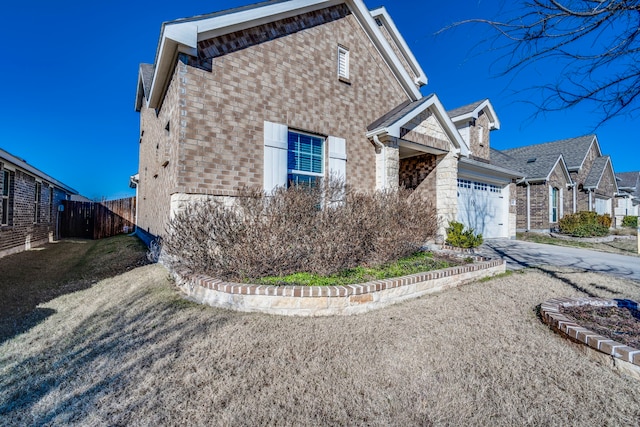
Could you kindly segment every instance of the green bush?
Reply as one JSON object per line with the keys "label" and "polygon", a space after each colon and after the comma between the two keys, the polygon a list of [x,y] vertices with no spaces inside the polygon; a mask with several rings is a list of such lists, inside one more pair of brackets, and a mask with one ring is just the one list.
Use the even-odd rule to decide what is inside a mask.
{"label": "green bush", "polygon": [[568,215],[559,220],[559,228],[561,233],[570,235],[576,237],[594,237],[605,236],[609,234],[609,229],[611,225],[611,217],[607,214],[599,215],[595,212],[583,211]]}
{"label": "green bush", "polygon": [[622,226],[625,227],[636,228],[638,225],[638,216],[625,216],[622,221]]}
{"label": "green bush", "polygon": [[482,244],[483,240],[482,234],[474,234],[475,229],[464,229],[464,224],[455,221],[451,221],[447,230],[447,236],[446,243],[452,246],[462,248],[474,248],[479,246]]}

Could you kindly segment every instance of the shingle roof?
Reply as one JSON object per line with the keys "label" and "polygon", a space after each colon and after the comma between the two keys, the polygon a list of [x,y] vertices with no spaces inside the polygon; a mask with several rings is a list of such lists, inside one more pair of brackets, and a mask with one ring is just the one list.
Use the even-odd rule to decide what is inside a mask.
{"label": "shingle roof", "polygon": [[504,150],[502,152],[513,157],[521,159],[527,159],[537,157],[562,154],[569,170],[579,169],[582,165],[588,151],[595,139],[595,135],[587,135],[579,137],[566,139]]}
{"label": "shingle roof", "polygon": [[149,92],[151,87],[153,78],[154,68],[153,64],[141,63],[140,66],[140,70],[141,74],[144,93],[145,98],[148,100],[149,96]]}
{"label": "shingle roof", "polygon": [[584,188],[597,188],[600,181],[607,165],[610,161],[610,156],[602,156],[595,159],[587,176],[584,183]]}
{"label": "shingle roof", "polygon": [[395,123],[403,117],[429,100],[434,96],[434,94],[430,94],[416,101],[406,101],[396,107],[372,123],[367,127],[367,131],[371,131],[388,127]]}
{"label": "shingle roof", "polygon": [[562,156],[561,154],[540,154],[529,157],[513,156],[505,151],[500,151],[492,148],[490,151],[490,157],[491,163],[497,165],[520,172],[528,179],[533,181],[540,180],[545,180],[549,175],[556,164]]}
{"label": "shingle roof", "polygon": [[473,112],[481,104],[487,100],[487,98],[480,100],[454,109],[447,112],[447,113],[451,119],[452,118]]}
{"label": "shingle roof", "polygon": [[633,171],[635,172],[630,172],[616,173],[616,177],[619,178],[618,186],[621,188],[637,188],[638,184],[638,180],[640,176],[640,171]]}

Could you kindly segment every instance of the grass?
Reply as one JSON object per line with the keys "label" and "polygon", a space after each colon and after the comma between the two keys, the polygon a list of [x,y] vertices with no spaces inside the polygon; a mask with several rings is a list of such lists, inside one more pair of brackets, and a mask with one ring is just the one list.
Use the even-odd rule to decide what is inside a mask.
{"label": "grass", "polygon": [[549,234],[531,232],[527,233],[517,233],[517,239],[523,241],[569,247],[576,247],[610,253],[614,253],[624,255],[638,256],[638,247],[636,239],[616,239],[610,242],[603,242],[599,243],[574,240],[567,240],[553,237]]}
{"label": "grass", "polygon": [[41,304],[64,294],[87,288],[101,279],[114,276],[130,269],[146,263],[144,245],[136,238],[123,235],[107,239],[97,240],[64,240],[39,247],[34,250],[0,258],[0,300],[2,304],[0,308],[0,342],[27,329],[49,315],[52,311],[37,307]]}
{"label": "grass", "polygon": [[89,288],[60,296],[39,306],[52,314],[28,331],[0,344],[0,425],[387,425],[550,425],[637,425],[640,415],[638,382],[586,357],[570,343],[541,323],[535,312],[542,301],[555,297],[593,294],[608,298],[640,298],[638,282],[566,269],[531,270],[453,289],[358,316],[327,318],[295,318],[234,312],[190,303],[178,295],[162,265],[148,265],[102,281]]}
{"label": "grass", "polygon": [[306,272],[297,273],[280,277],[265,277],[257,280],[253,280],[256,284],[282,286],[323,286],[356,284],[376,280],[380,280],[413,274],[460,265],[468,261],[441,256],[435,256],[430,252],[418,252],[395,262],[375,267],[365,267],[361,266],[343,271],[338,274],[323,276]]}

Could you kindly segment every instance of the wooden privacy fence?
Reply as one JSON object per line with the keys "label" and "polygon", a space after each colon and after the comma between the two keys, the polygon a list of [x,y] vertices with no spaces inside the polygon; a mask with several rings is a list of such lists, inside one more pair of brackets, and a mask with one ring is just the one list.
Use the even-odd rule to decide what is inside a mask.
{"label": "wooden privacy fence", "polygon": [[59,238],[77,238],[100,239],[120,234],[132,232],[135,226],[136,197],[101,202],[62,201],[64,211],[59,212]]}

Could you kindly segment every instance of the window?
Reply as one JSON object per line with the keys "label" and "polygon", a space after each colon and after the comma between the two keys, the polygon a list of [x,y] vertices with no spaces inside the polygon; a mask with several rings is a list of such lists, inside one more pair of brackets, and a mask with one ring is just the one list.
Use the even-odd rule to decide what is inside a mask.
{"label": "window", "polygon": [[488,185],[485,183],[478,182],[474,182],[474,190],[485,191],[489,190],[488,189]]}
{"label": "window", "polygon": [[347,80],[349,79],[349,50],[341,46],[338,46],[338,60],[337,69],[339,78]]}
{"label": "window", "polygon": [[559,189],[554,187],[551,191],[550,204],[550,222],[554,223],[558,222],[559,202]]}
{"label": "window", "polygon": [[461,179],[458,179],[458,187],[461,188],[471,188],[472,181]]}
{"label": "window", "polygon": [[289,131],[288,134],[288,154],[287,152],[288,184],[295,184],[312,185],[316,180],[323,176],[323,165],[324,139],[320,137],[314,136],[307,134]]}
{"label": "window", "polygon": [[3,170],[2,175],[3,175],[2,186],[2,201],[1,199],[2,206],[1,221],[0,225],[9,225],[9,199],[11,183],[11,176],[9,171]]}
{"label": "window", "polygon": [[36,182],[35,188],[34,209],[34,223],[40,222],[39,221],[40,206],[41,196],[41,184],[40,182]]}

